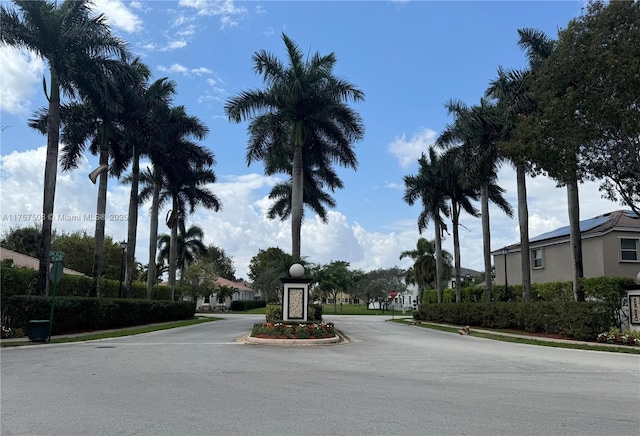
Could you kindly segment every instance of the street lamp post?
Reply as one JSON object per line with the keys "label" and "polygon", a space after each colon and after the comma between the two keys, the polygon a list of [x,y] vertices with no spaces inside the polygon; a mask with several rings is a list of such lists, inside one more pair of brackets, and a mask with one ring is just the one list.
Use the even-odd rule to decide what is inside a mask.
{"label": "street lamp post", "polygon": [[508,300],[508,283],[507,262],[507,256],[509,252],[508,247],[503,247],[502,252],[504,260],[504,264],[505,282],[505,300],[509,301]]}
{"label": "street lamp post", "polygon": [[127,242],[123,241],[119,244],[122,250],[121,265],[120,277],[119,290],[119,298],[122,298],[122,284],[123,280],[124,268],[125,254],[127,246]]}

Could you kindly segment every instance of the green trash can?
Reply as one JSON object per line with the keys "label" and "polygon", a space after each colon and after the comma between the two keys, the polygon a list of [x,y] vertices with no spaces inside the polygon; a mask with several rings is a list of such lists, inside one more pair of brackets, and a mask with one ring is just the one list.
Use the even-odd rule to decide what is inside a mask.
{"label": "green trash can", "polygon": [[50,322],[49,320],[30,320],[28,328],[28,336],[30,341],[39,342],[46,342],[49,336]]}

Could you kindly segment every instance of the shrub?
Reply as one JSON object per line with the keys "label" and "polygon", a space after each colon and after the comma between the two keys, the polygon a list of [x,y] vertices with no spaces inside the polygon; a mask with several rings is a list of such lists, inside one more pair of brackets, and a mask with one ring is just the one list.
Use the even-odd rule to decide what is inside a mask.
{"label": "shrub", "polygon": [[323,306],[320,304],[312,304],[308,306],[308,321],[322,321],[323,313]]}
{"label": "shrub", "polygon": [[626,287],[634,284],[634,280],[630,278],[614,277],[598,277],[594,278],[583,278],[581,282],[585,293],[585,299],[589,301],[596,301],[603,302],[607,307],[609,312],[611,325],[621,329],[623,322],[628,322],[628,319],[623,319],[627,315],[622,311],[622,307],[626,304]]}
{"label": "shrub", "polygon": [[522,303],[511,302],[505,303],[422,304],[418,309],[415,319],[420,320],[499,329],[521,329],[533,332],[565,334],[579,340],[595,340],[600,332],[609,328],[609,315],[607,307],[603,303],[589,302],[544,302]]}
{"label": "shrub", "polygon": [[281,304],[270,303],[266,305],[266,310],[265,315],[267,323],[273,323],[283,319],[283,313]]}
{"label": "shrub", "polygon": [[[75,297],[61,297],[55,299],[53,327],[53,334],[77,331],[94,330],[123,327],[158,322],[172,321],[192,318],[195,313],[195,304],[190,302],[173,302],[133,299],[122,299]],[[9,300],[9,315],[13,322],[15,327],[26,330],[30,320],[43,319],[50,319],[51,297],[29,296],[11,296]]]}

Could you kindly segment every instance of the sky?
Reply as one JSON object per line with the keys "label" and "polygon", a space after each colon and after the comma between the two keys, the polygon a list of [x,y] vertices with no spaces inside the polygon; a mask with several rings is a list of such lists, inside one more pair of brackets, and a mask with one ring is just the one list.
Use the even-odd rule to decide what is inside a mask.
{"label": "sky", "polygon": [[[347,79],[365,93],[365,101],[351,105],[361,115],[366,130],[364,139],[355,144],[358,169],[337,169],[345,187],[333,195],[338,207],[329,211],[327,225],[307,210],[302,229],[302,257],[319,265],[340,259],[361,270],[411,266],[410,259],[398,260],[401,252],[414,249],[419,237],[435,238],[432,224],[420,235],[416,225],[421,206],[405,204],[403,176],[418,173],[417,161],[451,120],[443,104],[455,98],[469,105],[478,104],[498,67],[523,68],[527,62],[517,43],[517,28],[537,28],[552,37],[582,10],[584,1],[440,1],[231,1],[188,0],[148,1],[94,0],[96,13],[105,13],[113,32],[129,43],[130,50],[152,69],[153,80],[167,77],[178,84],[174,105],[184,105],[189,114],[199,117],[211,130],[202,144],[215,153],[217,182],[209,187],[222,203],[221,212],[199,209],[187,218],[187,225],[199,225],[205,233],[204,244],[219,246],[233,259],[237,278],[247,278],[249,262],[260,250],[275,247],[291,252],[291,222],[266,219],[270,189],[283,175],[264,176],[262,162],[246,166],[247,124],[231,124],[224,112],[225,101],[244,90],[264,88],[261,78],[254,73],[251,58],[256,51],[266,50],[285,60],[282,32],[294,40],[305,53],[336,54],[335,74]],[[48,81],[47,64],[35,56],[0,44],[0,161],[0,231],[37,224],[42,207],[46,137],[26,126],[34,111],[46,105],[42,85],[43,75]],[[85,230],[94,234],[97,188],[86,176],[97,166],[97,157],[87,154],[75,171],[58,172],[53,225],[59,231]],[[566,190],[543,176],[527,179],[530,236],[535,236],[568,224]],[[129,187],[110,177],[108,190],[106,233],[118,241],[125,239]],[[481,220],[462,214],[460,235],[462,266],[483,272]],[[597,183],[591,182],[580,185],[580,215],[583,220],[625,207],[601,198]],[[517,214],[510,218],[491,206],[491,246],[493,250],[519,241]],[[139,212],[136,260],[148,263],[149,205],[144,204]],[[515,172],[509,165],[502,166],[497,183],[506,190],[505,198],[517,208]],[[443,247],[453,253],[453,237],[446,235]],[[161,224],[160,232],[170,232]]]}

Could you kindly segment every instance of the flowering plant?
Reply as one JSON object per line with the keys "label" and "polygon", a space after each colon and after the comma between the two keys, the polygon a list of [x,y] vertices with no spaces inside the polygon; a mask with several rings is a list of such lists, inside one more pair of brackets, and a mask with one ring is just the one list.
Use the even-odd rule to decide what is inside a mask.
{"label": "flowering plant", "polygon": [[628,330],[622,332],[617,328],[613,328],[607,332],[600,333],[597,337],[598,342],[602,342],[619,344],[640,346],[640,331],[636,331]]}
{"label": "flowering plant", "polygon": [[335,337],[336,333],[333,323],[317,322],[296,322],[281,321],[277,322],[255,323],[251,333],[252,337],[276,339],[314,339]]}

